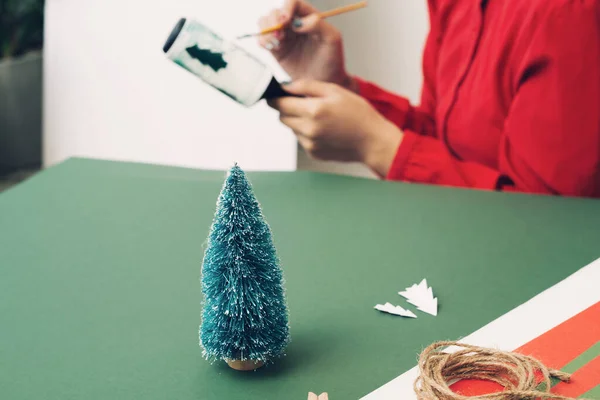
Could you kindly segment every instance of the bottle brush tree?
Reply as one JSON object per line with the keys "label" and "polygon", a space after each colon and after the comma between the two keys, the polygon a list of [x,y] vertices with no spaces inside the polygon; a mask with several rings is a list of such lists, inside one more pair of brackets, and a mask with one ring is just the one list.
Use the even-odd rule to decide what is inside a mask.
{"label": "bottle brush tree", "polygon": [[224,360],[235,370],[252,370],[272,361],[283,353],[290,339],[287,307],[284,294],[283,275],[272,239],[271,231],[263,216],[262,211],[244,172],[236,164],[230,171],[218,199],[216,212],[210,232],[202,266],[202,289],[204,301],[200,331],[200,342],[205,358],[212,360]]}

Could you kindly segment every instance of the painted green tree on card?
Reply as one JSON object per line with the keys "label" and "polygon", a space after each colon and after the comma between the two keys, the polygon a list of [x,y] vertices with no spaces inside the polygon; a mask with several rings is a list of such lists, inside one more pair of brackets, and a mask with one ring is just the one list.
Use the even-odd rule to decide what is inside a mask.
{"label": "painted green tree on card", "polygon": [[213,52],[210,50],[200,48],[196,45],[193,46],[188,48],[187,47],[186,51],[191,57],[196,59],[204,65],[210,67],[213,71],[217,72],[222,69],[226,68],[228,64],[224,59],[222,54],[217,52]]}
{"label": "painted green tree on card", "polygon": [[[282,355],[290,339],[288,321],[288,312],[284,294],[283,275],[272,239],[271,231],[263,216],[260,206],[243,171],[236,164],[231,170],[221,191],[204,258],[202,270],[202,287],[204,302],[200,332],[200,342],[206,359],[223,359],[236,369],[253,369]],[[231,361],[255,363],[234,366]]]}

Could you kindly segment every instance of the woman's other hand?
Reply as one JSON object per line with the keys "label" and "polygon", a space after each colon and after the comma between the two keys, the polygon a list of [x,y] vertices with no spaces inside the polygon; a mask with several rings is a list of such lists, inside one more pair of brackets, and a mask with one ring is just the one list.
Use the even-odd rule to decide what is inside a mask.
{"label": "woman's other hand", "polygon": [[270,106],[279,111],[281,122],[293,130],[301,144],[310,156],[317,159],[332,161],[361,162],[368,166],[381,177],[386,176],[391,165],[403,136],[401,130],[380,114],[364,99],[358,95],[337,85],[313,80],[300,80],[285,86],[286,92],[301,97],[284,97],[268,101]]}

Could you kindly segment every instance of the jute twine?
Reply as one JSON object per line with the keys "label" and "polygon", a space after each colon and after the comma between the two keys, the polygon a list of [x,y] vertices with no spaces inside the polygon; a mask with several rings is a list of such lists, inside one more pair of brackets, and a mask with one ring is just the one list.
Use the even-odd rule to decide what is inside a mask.
{"label": "jute twine", "polygon": [[[574,399],[550,393],[552,377],[564,382],[569,382],[570,374],[548,368],[536,359],[524,355],[462,344],[457,342],[446,341],[435,343],[425,349],[419,358],[420,377],[415,381],[414,388],[419,400],[471,400],[475,399],[500,400],[552,399],[559,400],[574,400]],[[473,397],[464,396],[454,393],[448,386],[461,379],[470,379],[491,381],[499,384],[506,389],[502,392]],[[455,346],[459,349],[455,352],[442,352],[448,346]]]}

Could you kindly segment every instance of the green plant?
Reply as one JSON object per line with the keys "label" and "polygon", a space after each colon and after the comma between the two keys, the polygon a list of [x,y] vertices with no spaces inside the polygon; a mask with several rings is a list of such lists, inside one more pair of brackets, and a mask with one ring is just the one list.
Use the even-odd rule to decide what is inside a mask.
{"label": "green plant", "polygon": [[41,49],[43,45],[44,23],[44,0],[0,0],[0,59],[20,56],[30,51]]}

